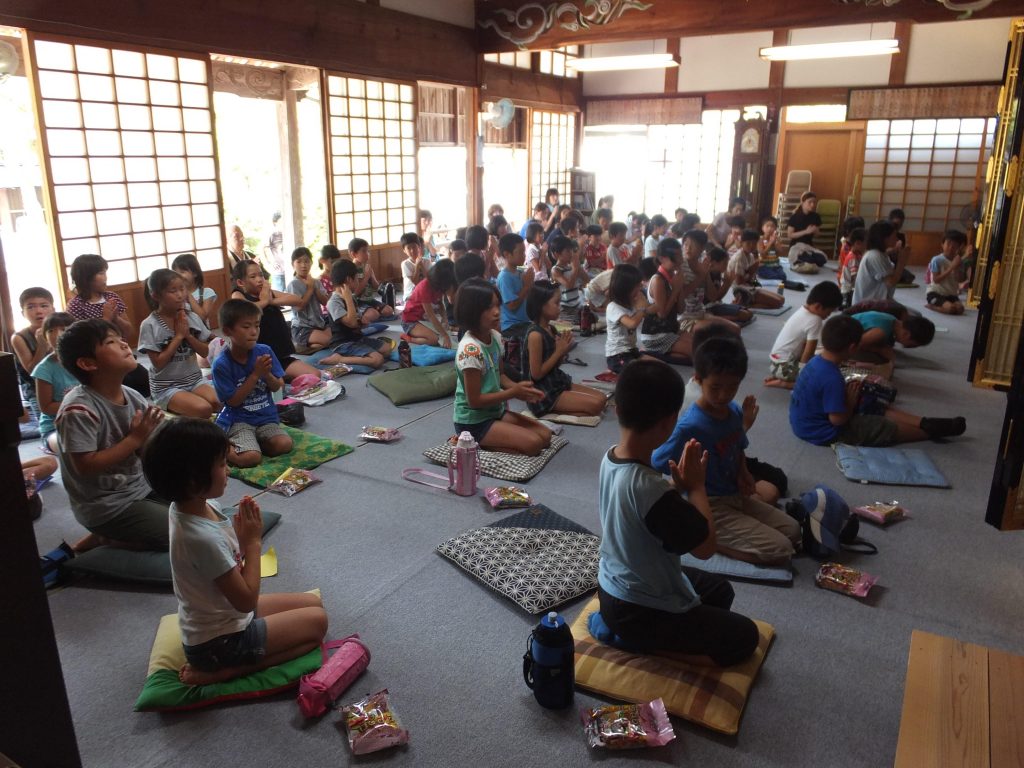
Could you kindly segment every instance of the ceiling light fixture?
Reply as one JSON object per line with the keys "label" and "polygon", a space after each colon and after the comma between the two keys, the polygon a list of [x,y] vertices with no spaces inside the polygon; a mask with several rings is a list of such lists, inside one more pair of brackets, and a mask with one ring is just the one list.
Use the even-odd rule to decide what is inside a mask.
{"label": "ceiling light fixture", "polygon": [[765,47],[759,50],[760,58],[770,61],[812,60],[882,55],[892,55],[899,52],[898,40],[892,39],[879,39],[843,42]]}
{"label": "ceiling light fixture", "polygon": [[617,56],[591,57],[571,58],[566,61],[566,67],[581,72],[608,71],[623,71],[647,69],[663,69],[679,66],[679,60],[671,53],[652,53],[648,54]]}

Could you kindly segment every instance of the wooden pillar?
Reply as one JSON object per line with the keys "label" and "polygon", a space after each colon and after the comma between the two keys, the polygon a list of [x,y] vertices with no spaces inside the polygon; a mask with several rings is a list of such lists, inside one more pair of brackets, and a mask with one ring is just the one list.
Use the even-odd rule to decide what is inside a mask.
{"label": "wooden pillar", "polygon": [[[678,92],[679,72],[679,67],[669,67],[664,70],[664,92],[667,94],[673,94]],[[681,48],[681,40],[677,37],[671,37],[666,42],[666,52],[672,55],[678,60]]]}
{"label": "wooden pillar", "polygon": [[479,123],[479,116],[481,99],[479,88],[467,87],[465,99],[464,131],[467,153],[466,179],[467,187],[467,224],[483,223],[484,214],[483,189],[482,141]]}
{"label": "wooden pillar", "polygon": [[[306,244],[303,223],[303,204],[299,145],[300,137],[297,113],[297,92],[289,87],[287,77],[285,83],[283,107],[279,107],[279,114],[283,113],[284,119],[280,124],[284,127],[279,133],[281,142],[283,219],[287,221],[292,235],[291,248]],[[286,265],[286,274],[290,273],[290,266]],[[289,247],[284,246],[286,253]]]}
{"label": "wooden pillar", "polygon": [[18,449],[20,434],[17,420],[22,410],[12,354],[0,354],[0,508],[3,512],[0,516],[0,615],[5,616],[4,629],[0,633],[0,656],[4,661],[4,695],[0,697],[0,742],[4,755],[16,764],[77,767],[81,764],[65,688],[60,660],[39,563],[38,548],[28,511]]}
{"label": "wooden pillar", "polygon": [[890,58],[889,86],[900,86],[905,84],[912,24],[907,21],[897,21],[895,25],[895,36],[899,46],[899,52]]}

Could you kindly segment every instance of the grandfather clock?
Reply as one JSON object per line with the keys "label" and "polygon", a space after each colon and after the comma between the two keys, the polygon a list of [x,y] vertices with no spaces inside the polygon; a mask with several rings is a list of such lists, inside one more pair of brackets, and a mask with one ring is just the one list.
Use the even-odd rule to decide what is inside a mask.
{"label": "grandfather clock", "polygon": [[741,197],[747,201],[751,207],[751,219],[756,222],[770,207],[766,198],[770,191],[765,189],[766,178],[766,162],[768,138],[768,122],[762,118],[750,119],[741,119],[736,122],[730,197]]}

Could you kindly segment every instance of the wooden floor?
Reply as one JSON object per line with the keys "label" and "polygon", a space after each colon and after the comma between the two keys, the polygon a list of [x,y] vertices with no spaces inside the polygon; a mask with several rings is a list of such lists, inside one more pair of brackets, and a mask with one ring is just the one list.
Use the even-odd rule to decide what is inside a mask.
{"label": "wooden floor", "polygon": [[1024,764],[1024,657],[916,630],[912,635],[895,768],[941,768],[961,766],[973,768],[1021,768]]}

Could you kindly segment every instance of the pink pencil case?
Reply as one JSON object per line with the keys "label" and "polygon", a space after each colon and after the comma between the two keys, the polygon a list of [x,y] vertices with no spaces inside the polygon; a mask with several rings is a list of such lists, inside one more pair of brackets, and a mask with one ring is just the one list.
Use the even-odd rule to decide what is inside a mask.
{"label": "pink pencil case", "polygon": [[[297,701],[300,710],[306,718],[318,717],[331,708],[333,703],[367,668],[371,657],[369,649],[360,639],[357,633],[344,638],[322,644],[323,664],[319,670],[300,679]],[[332,656],[328,654],[331,649],[335,650]]]}

